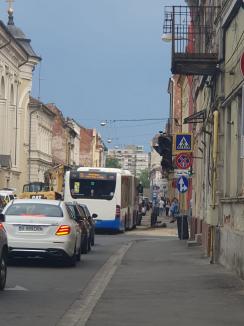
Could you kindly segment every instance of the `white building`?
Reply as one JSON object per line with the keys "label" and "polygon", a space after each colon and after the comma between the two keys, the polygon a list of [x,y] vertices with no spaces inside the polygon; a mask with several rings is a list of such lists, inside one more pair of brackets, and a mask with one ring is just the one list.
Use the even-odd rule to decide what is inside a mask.
{"label": "white building", "polygon": [[32,182],[35,181],[44,182],[44,175],[47,170],[52,167],[52,135],[53,125],[55,114],[46,106],[38,100],[30,97],[29,108],[30,121],[29,128],[30,145],[29,148],[29,165],[28,182]]}
{"label": "white building", "polygon": [[30,41],[19,28],[14,25],[13,16],[13,10],[9,8],[9,20],[7,26],[0,20],[0,140],[0,187],[7,187],[16,188],[18,192],[22,191],[22,185],[28,181],[29,138],[29,118],[28,111],[29,95],[32,88],[32,76],[34,68],[40,60],[31,47]]}
{"label": "white building", "polygon": [[142,171],[146,169],[148,169],[149,159],[149,155],[144,150],[144,146],[128,145],[123,148],[109,149],[108,153],[108,157],[115,158],[117,159],[122,168],[128,170],[133,174],[139,177]]}

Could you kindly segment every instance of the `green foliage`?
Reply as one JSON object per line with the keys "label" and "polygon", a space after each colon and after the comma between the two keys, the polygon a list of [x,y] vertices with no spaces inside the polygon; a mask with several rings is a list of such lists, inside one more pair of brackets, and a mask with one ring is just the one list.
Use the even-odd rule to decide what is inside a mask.
{"label": "green foliage", "polygon": [[149,170],[147,169],[145,169],[141,171],[139,179],[141,182],[144,188],[149,188],[150,184],[149,177]]}
{"label": "green foliage", "polygon": [[109,168],[121,168],[121,164],[120,166],[119,161],[117,158],[107,157],[106,160],[106,167]]}

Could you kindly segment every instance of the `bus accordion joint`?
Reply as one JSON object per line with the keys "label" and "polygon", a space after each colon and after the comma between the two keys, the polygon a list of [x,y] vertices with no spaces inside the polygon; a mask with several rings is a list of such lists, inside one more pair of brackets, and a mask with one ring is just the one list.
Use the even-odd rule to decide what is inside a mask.
{"label": "bus accordion joint", "polygon": [[121,214],[121,209],[120,205],[116,205],[116,209],[115,216],[116,218],[120,218]]}

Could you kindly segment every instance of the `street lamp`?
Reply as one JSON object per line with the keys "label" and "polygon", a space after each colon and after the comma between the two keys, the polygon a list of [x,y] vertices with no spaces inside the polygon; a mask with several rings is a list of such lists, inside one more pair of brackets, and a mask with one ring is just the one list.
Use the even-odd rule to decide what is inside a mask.
{"label": "street lamp", "polygon": [[161,40],[165,42],[169,42],[168,43],[172,41],[172,33],[165,33],[161,36]]}

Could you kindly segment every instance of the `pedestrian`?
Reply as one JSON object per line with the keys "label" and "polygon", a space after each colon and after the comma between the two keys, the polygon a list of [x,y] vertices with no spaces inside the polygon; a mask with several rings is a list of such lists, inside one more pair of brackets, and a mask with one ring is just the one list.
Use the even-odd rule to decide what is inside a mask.
{"label": "pedestrian", "polygon": [[174,223],[176,221],[177,217],[178,216],[180,212],[179,207],[179,203],[177,198],[174,198],[170,207],[170,214],[172,218],[170,222],[170,223]]}
{"label": "pedestrian", "polygon": [[166,202],[165,208],[166,212],[166,216],[168,217],[169,215],[169,211],[171,204],[170,206],[170,201],[167,197]]}
{"label": "pedestrian", "polygon": [[161,199],[160,197],[159,204],[159,216],[162,217],[164,212],[165,202],[162,197]]}

